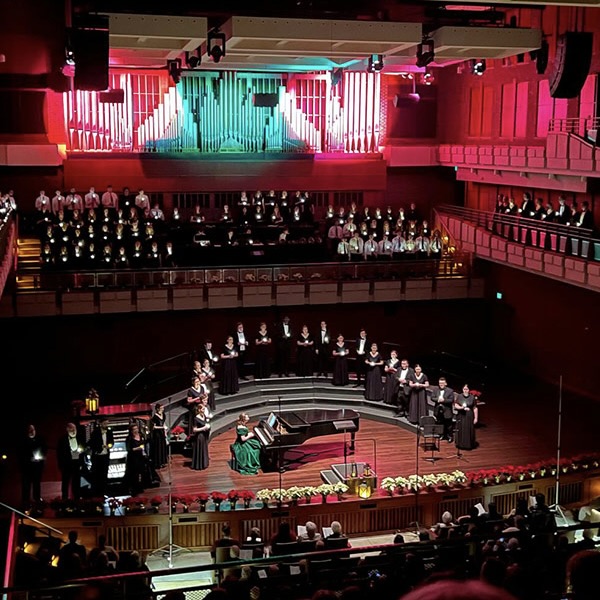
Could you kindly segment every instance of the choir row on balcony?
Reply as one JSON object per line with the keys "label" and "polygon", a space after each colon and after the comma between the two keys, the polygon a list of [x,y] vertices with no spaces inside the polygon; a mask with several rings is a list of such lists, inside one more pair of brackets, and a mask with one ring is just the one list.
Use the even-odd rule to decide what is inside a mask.
{"label": "choir row on balcony", "polygon": [[554,223],[592,230],[594,229],[594,219],[588,201],[583,201],[580,208],[574,199],[569,207],[563,194],[558,197],[558,206],[555,206],[550,198],[544,203],[543,199],[538,197],[533,199],[529,192],[524,192],[521,206],[518,206],[514,198],[503,195],[498,195],[495,212],[502,215],[519,216],[548,223]]}

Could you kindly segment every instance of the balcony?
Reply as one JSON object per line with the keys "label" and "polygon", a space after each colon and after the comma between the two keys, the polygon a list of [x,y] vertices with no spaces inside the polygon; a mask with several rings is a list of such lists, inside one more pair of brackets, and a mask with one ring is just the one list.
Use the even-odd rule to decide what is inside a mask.
{"label": "balcony", "polygon": [[593,238],[591,231],[553,223],[544,224],[539,221],[512,216],[500,215],[490,212],[451,206],[441,206],[436,209],[437,216],[457,242],[463,252],[471,252],[477,257],[541,275],[567,283],[600,292],[600,239]]}

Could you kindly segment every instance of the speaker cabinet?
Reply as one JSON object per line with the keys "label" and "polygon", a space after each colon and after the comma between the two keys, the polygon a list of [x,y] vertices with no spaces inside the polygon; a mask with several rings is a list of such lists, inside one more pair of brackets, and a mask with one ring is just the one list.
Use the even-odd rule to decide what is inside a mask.
{"label": "speaker cabinet", "polygon": [[549,78],[550,95],[554,98],[574,98],[579,95],[589,73],[591,65],[593,34],[589,32],[567,32],[559,37],[557,44],[557,49],[552,73]]}
{"label": "speaker cabinet", "polygon": [[73,50],[76,64],[75,68],[74,85],[76,89],[91,91],[103,91],[109,87],[109,38],[108,17],[97,16],[88,21],[77,24],[70,34],[71,45]]}
{"label": "speaker cabinet", "polygon": [[274,107],[278,105],[278,93],[253,93],[253,105],[256,107]]}

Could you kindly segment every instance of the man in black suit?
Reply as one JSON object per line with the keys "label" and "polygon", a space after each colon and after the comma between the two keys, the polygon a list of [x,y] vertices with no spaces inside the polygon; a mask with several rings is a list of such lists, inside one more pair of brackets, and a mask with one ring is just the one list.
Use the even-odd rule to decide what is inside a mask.
{"label": "man in black suit", "polygon": [[211,367],[215,367],[219,359],[218,352],[213,350],[212,341],[207,338],[204,342],[203,347],[199,350],[198,355],[198,360],[201,367],[207,358],[208,359]]}
{"label": "man in black suit", "polygon": [[410,389],[409,381],[411,376],[414,372],[412,368],[410,367],[407,359],[402,359],[401,362],[400,367],[397,374],[399,383],[398,404],[397,416],[405,417],[408,412]]}
{"label": "man in black suit", "polygon": [[581,210],[577,216],[574,224],[578,227],[585,229],[594,229],[594,222],[592,213],[589,209],[589,205],[588,201],[583,201],[581,205]]}
{"label": "man in black suit", "polygon": [[442,438],[449,442],[453,442],[453,414],[454,392],[447,384],[445,377],[440,377],[438,383],[437,389],[433,388],[432,398],[435,403],[434,415],[438,424],[443,424],[443,433]]}
{"label": "man in black suit", "polygon": [[61,473],[61,496],[63,500],[69,499],[69,490],[72,494],[71,498],[77,501],[81,496],[81,478],[85,445],[85,439],[83,433],[78,431],[76,425],[69,422],[66,426],[66,431],[59,439],[57,445],[57,460],[59,469]]}
{"label": "man in black suit", "polygon": [[278,352],[279,376],[289,376],[290,366],[290,359],[292,344],[292,331],[289,316],[284,316],[282,322],[278,324],[276,329],[277,333]]}
{"label": "man in black suit", "polygon": [[94,491],[94,496],[101,497],[105,497],[107,490],[108,472],[111,448],[114,446],[114,437],[113,432],[106,417],[101,417],[91,434],[89,442],[89,446],[91,453],[91,467],[92,483]]}
{"label": "man in black suit", "polygon": [[315,350],[317,357],[317,376],[322,375],[327,377],[329,370],[330,359],[332,354],[331,343],[331,336],[325,321],[321,321],[320,328],[315,340]]}
{"label": "man in black suit", "polygon": [[535,210],[534,202],[529,192],[525,192],[523,195],[523,202],[521,207],[519,211],[520,215],[525,218],[533,218]]}
{"label": "man in black suit", "polygon": [[359,333],[359,336],[356,341],[356,363],[355,367],[356,377],[356,381],[355,388],[365,383],[366,375],[366,364],[365,362],[366,356],[370,349],[370,343],[368,342],[366,330],[362,327]]}
{"label": "man in black suit", "polygon": [[44,469],[47,449],[45,442],[38,434],[34,425],[30,424],[27,429],[26,437],[22,441],[20,445],[18,454],[20,466],[22,482],[22,506],[24,510],[30,509],[32,501],[36,504],[41,502],[41,482],[42,474]]}
{"label": "man in black suit", "polygon": [[567,205],[565,197],[561,194],[558,199],[559,204],[555,214],[555,221],[559,223],[564,225],[569,223],[572,217],[571,210]]}

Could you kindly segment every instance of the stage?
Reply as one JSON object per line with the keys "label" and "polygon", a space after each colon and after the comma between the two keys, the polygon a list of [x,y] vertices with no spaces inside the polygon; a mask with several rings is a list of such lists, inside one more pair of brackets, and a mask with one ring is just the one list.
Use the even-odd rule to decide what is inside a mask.
{"label": "stage", "polygon": [[[414,429],[404,419],[393,419],[393,408],[361,400],[362,390],[350,387],[339,390],[322,378],[317,384],[312,382],[314,394],[305,400],[309,408],[319,407],[319,399],[330,385],[332,397],[322,400],[322,405],[331,406],[334,394],[339,407],[347,394],[346,407],[361,412],[360,429],[356,435],[356,452],[347,456],[348,462],[367,462],[376,471],[379,483],[386,477],[408,476],[412,474],[449,473],[457,469],[465,472],[510,465],[524,465],[556,457],[558,392],[553,388],[539,384],[512,389],[501,385],[484,393],[485,405],[480,408],[480,424],[477,428],[477,449],[463,453],[463,459],[458,458],[455,445],[441,441],[440,452],[434,452],[435,464],[426,460],[432,454],[417,447],[417,437]],[[172,452],[171,469],[160,469],[161,486],[146,490],[146,496],[165,495],[171,492],[178,494],[219,491],[226,493],[232,489],[257,491],[264,488],[300,486],[317,486],[322,483],[320,472],[330,468],[333,463],[344,463],[344,434],[337,434],[310,439],[297,448],[307,457],[300,462],[292,463],[282,474],[274,472],[245,477],[230,468],[230,445],[235,439],[235,420],[239,411],[248,409],[255,425],[259,414],[266,415],[273,408],[266,396],[249,410],[252,383],[238,395],[225,398],[217,396],[217,413],[220,401],[228,406],[215,421],[214,433],[210,440],[210,467],[202,472],[190,469],[191,458],[178,452]],[[585,399],[567,396],[563,400],[562,442],[561,455],[567,457],[596,450],[596,425],[600,420],[600,405]],[[51,448],[42,489],[44,498],[53,498],[59,495],[60,485]],[[272,377],[262,388],[275,393],[279,384],[283,390],[284,381]],[[288,394],[288,400],[298,406],[301,394]],[[357,501],[356,497],[346,495],[346,501]]]}

